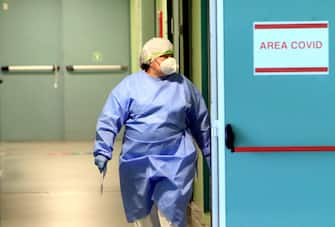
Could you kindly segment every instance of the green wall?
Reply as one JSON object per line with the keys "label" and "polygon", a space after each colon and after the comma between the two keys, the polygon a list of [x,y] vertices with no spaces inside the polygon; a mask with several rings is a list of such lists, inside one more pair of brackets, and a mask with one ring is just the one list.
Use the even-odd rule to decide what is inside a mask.
{"label": "green wall", "polygon": [[141,50],[144,43],[151,38],[156,36],[156,0],[131,0],[130,3],[130,13],[131,47],[131,72],[135,72],[140,70],[139,63],[139,55]]}
{"label": "green wall", "polygon": [[[191,79],[200,91],[204,92],[207,89],[202,89],[207,85],[203,78],[205,76],[203,72],[203,61],[202,42],[202,22],[201,1],[192,1],[191,6],[191,27],[192,35],[191,33],[192,46],[191,50],[192,56],[192,72]],[[193,198],[195,203],[204,211],[205,210],[205,206],[204,199],[205,201],[204,186],[205,182],[203,172],[204,174],[204,168],[208,168],[203,165],[203,159],[201,154],[199,152],[198,169],[198,175],[195,180],[194,187],[194,194]],[[203,213],[202,220],[203,223],[208,225],[210,222],[210,214]],[[206,97],[208,95],[202,94]]]}
{"label": "green wall", "polygon": [[141,0],[134,0],[130,1],[130,27],[131,47],[131,72],[135,72],[139,70],[140,69],[139,64],[139,56],[142,44],[142,15],[141,4]]}
{"label": "green wall", "polygon": [[144,43],[151,38],[155,36],[156,20],[155,0],[142,0],[142,37],[143,43]]}

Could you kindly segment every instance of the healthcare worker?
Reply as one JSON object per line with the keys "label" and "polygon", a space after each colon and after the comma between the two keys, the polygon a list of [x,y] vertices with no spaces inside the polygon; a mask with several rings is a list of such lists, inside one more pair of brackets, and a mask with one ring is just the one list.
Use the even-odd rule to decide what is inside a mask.
{"label": "healthcare worker", "polygon": [[140,57],[140,63],[142,70],[126,77],[113,89],[108,98],[97,123],[96,139],[94,149],[95,163],[102,173],[106,167],[107,161],[112,158],[113,145],[116,137],[122,126],[125,125],[125,130],[119,164],[120,181],[123,204],[128,222],[133,222],[135,226],[154,227],[160,226],[157,216],[167,220],[168,226],[181,227],[186,227],[187,223],[186,212],[188,204],[191,198],[193,181],[196,170],[197,154],[192,137],[194,138],[210,166],[210,127],[208,113],[203,97],[191,82],[184,76],[176,73],[177,64],[173,54],[173,47],[169,40],[161,38],[151,38],[143,47]]}

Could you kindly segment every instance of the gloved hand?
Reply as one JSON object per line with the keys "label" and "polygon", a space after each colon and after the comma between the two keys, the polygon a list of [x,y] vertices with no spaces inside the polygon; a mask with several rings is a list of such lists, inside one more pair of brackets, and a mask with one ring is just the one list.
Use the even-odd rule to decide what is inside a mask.
{"label": "gloved hand", "polygon": [[104,171],[107,165],[108,160],[105,156],[101,155],[97,155],[96,157],[95,155],[95,164],[98,168],[101,174]]}

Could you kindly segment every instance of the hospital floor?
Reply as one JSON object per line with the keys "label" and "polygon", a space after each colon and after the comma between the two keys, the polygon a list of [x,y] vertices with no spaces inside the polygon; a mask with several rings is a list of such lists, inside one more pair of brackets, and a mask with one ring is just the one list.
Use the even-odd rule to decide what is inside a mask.
{"label": "hospital floor", "polygon": [[[0,185],[1,189],[0,198],[0,227],[121,227],[134,226],[127,223],[123,211],[119,186],[117,159],[112,160],[106,177],[104,194],[100,195],[100,178],[97,168],[93,165],[92,150],[92,143],[0,143]],[[116,146],[120,146],[119,142]]]}
{"label": "hospital floor", "polygon": [[[100,175],[93,163],[92,149],[94,145],[90,142],[66,143],[0,143],[0,227],[126,227],[134,225],[127,223],[123,210],[119,185],[117,158],[113,159],[108,166],[108,171],[104,183],[104,194],[100,194]],[[120,140],[115,145],[115,152],[120,150]],[[113,157],[118,157],[116,152]]]}

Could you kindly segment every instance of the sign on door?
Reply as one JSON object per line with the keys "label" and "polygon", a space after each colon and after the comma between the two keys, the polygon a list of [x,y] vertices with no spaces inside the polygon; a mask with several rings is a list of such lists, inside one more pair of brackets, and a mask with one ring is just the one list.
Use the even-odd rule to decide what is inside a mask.
{"label": "sign on door", "polygon": [[328,30],[329,26],[327,21],[305,21],[303,22],[255,22],[253,25],[253,32],[254,38],[253,42],[254,66],[254,75],[280,75],[303,74],[329,74],[329,57]]}

